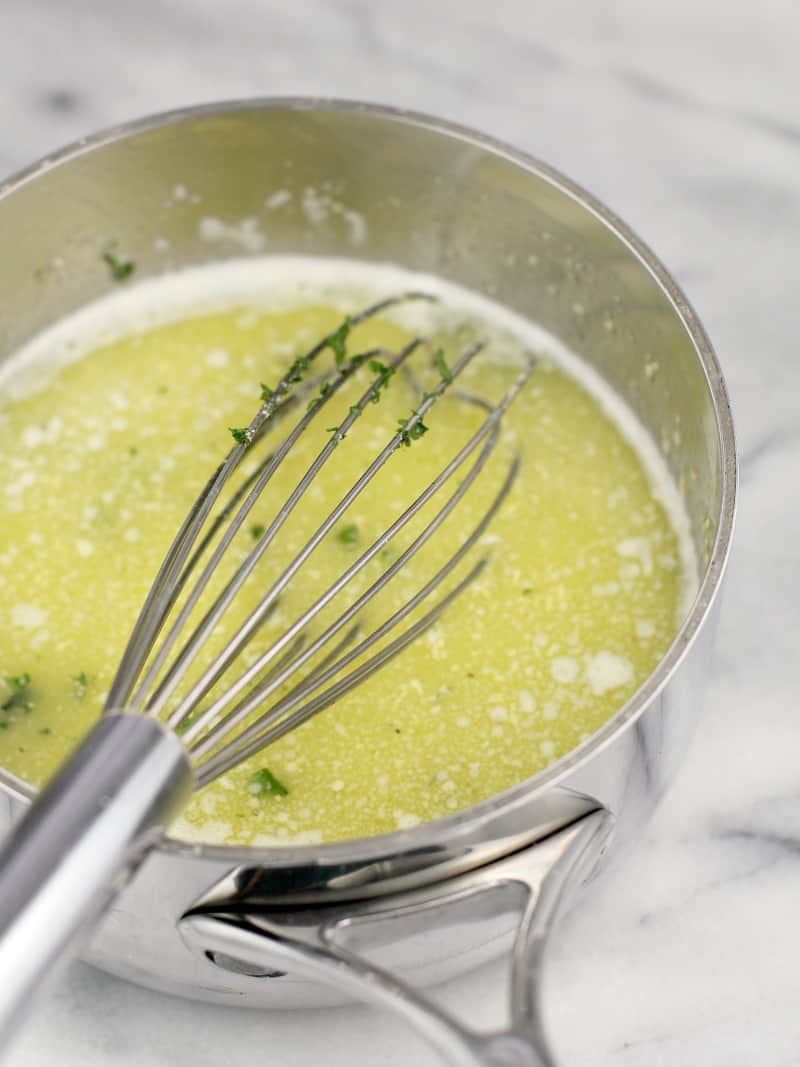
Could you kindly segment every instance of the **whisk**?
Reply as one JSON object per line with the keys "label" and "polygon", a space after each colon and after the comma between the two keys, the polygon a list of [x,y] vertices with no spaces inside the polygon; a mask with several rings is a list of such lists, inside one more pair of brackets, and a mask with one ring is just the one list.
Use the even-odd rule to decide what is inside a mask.
{"label": "whisk", "polygon": [[[430,351],[428,339],[418,335],[396,352],[377,347],[348,357],[347,338],[356,326],[383,311],[407,302],[434,300],[429,294],[411,292],[389,297],[353,315],[294,362],[274,389],[264,388],[261,406],[248,427],[233,430],[235,445],[199,495],[172,542],[138,617],[107,697],[102,717],[13,831],[0,853],[0,1036],[11,1033],[31,995],[60,958],[70,955],[193,792],[313,717],[366,680],[426,631],[483,570],[487,557],[480,558],[448,588],[447,580],[476,546],[508,494],[520,468],[518,455],[508,458],[488,506],[435,573],[381,623],[365,633],[359,616],[430,540],[481,475],[498,443],[502,418],[534,370],[532,357],[496,404],[460,390],[455,382],[487,345],[480,339],[466,346],[449,368],[438,352],[439,379],[336,502],[224,643],[204,662],[210,640],[284,526],[339,445],[415,353]],[[438,473],[333,582],[256,656],[244,656],[301,568],[394,453],[425,435],[425,417],[447,392],[478,408],[480,424]],[[243,558],[203,610],[198,607],[232,542],[288,455],[344,386],[363,368],[372,378]],[[331,619],[325,608],[341,599],[374,558],[407,526],[413,538],[389,565]],[[299,416],[284,438],[242,478],[243,461],[267,432],[280,428],[299,409]],[[324,352],[333,354],[332,365],[316,373]],[[409,524],[428,506],[421,529]],[[311,626],[322,617],[322,629],[313,635]],[[311,386],[318,391],[303,407]],[[219,507],[226,487],[231,497]]]}

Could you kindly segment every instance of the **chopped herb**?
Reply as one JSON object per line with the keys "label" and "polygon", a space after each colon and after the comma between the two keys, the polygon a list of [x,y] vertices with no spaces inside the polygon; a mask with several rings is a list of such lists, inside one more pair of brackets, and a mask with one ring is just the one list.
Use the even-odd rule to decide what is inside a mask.
{"label": "chopped herb", "polygon": [[381,379],[375,385],[375,391],[372,397],[372,403],[379,403],[381,391],[387,388],[391,379],[396,372],[396,368],[390,366],[377,359],[371,359],[368,364],[369,368],[372,372],[381,376]]}
{"label": "chopped herb", "polygon": [[302,381],[303,373],[307,370],[309,363],[309,357],[305,356],[300,356],[295,359],[290,368],[287,375],[288,381],[292,383],[296,383]]}
{"label": "chopped herb", "polygon": [[522,595],[530,595],[534,591],[532,586],[524,586],[521,590]]}
{"label": "chopped herb", "polygon": [[393,727],[394,732],[398,735],[402,732],[400,728],[395,726],[396,727]]}
{"label": "chopped herb", "polygon": [[362,409],[360,404],[350,405],[349,412],[353,415],[357,415],[361,413]]}
{"label": "chopped herb", "polygon": [[396,551],[392,545],[387,545],[380,550],[379,557],[380,559],[388,562],[394,558],[396,554]]}
{"label": "chopped herb", "polygon": [[443,348],[438,348],[434,355],[434,363],[442,379],[446,384],[450,384],[452,381],[452,374],[446,363]]}
{"label": "chopped herb", "polygon": [[17,676],[7,676],[4,680],[6,685],[13,694],[19,693],[25,689],[30,685],[31,678],[29,672],[24,672]]}
{"label": "chopped herb", "polygon": [[249,780],[248,787],[248,791],[252,796],[262,797],[271,795],[276,796],[286,796],[289,790],[268,768],[264,767],[255,772]]}
{"label": "chopped herb", "polygon": [[137,456],[139,451],[136,446],[129,446],[128,451],[129,455],[133,457]]}
{"label": "chopped herb", "polygon": [[39,730],[39,734],[45,736],[50,735],[52,731],[49,727],[44,727]]}
{"label": "chopped herb", "polygon": [[265,531],[265,525],[256,523],[249,528],[249,532],[253,540],[256,541],[262,536]]}
{"label": "chopped herb", "polygon": [[21,708],[26,714],[34,707],[28,693],[31,680],[30,675],[26,672],[16,676],[8,676],[3,678],[5,693],[0,699],[0,710],[5,711],[13,708]]}
{"label": "chopped herb", "polygon": [[358,526],[355,524],[348,524],[340,529],[337,534],[337,540],[344,545],[351,546],[357,544],[359,537]]}
{"label": "chopped herb", "polygon": [[168,386],[164,385],[160,385],[157,389],[157,393],[161,395],[166,395],[169,391]]}
{"label": "chopped herb", "polygon": [[340,367],[344,364],[346,357],[346,344],[351,326],[350,318],[347,316],[337,329],[327,338],[325,343],[333,352],[335,359],[336,365]]}
{"label": "chopped herb", "polygon": [[401,443],[409,448],[413,440],[417,440],[428,432],[428,428],[421,419],[409,427],[410,419],[400,418],[398,421],[398,427],[397,431],[400,435]]}
{"label": "chopped herb", "polygon": [[106,250],[102,256],[103,261],[108,265],[113,280],[117,282],[122,282],[131,276],[135,269],[135,261],[119,257],[115,253],[113,247]]}
{"label": "chopped herb", "polygon": [[77,698],[82,698],[85,694],[89,684],[89,678],[85,672],[82,671],[72,679],[73,685],[73,695]]}
{"label": "chopped herb", "polygon": [[310,411],[317,407],[330,390],[331,388],[331,383],[326,381],[320,387],[318,395],[310,400],[307,406],[307,410]]}
{"label": "chopped herb", "polygon": [[249,428],[237,428],[229,427],[229,430],[233,438],[237,444],[245,445],[249,445],[251,441],[251,437]]}
{"label": "chopped herb", "polygon": [[261,399],[263,403],[267,403],[273,395],[274,391],[270,387],[263,383],[262,382],[260,386],[261,392]]}

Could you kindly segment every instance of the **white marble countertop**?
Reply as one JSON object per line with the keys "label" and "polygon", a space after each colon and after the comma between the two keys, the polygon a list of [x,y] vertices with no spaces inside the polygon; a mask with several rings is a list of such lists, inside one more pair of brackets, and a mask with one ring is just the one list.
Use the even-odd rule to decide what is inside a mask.
{"label": "white marble countertop", "polygon": [[[800,633],[800,496],[794,462],[800,462],[797,284],[800,249],[800,11],[795,0],[679,0],[657,5],[636,0],[437,0],[308,0],[293,4],[272,0],[147,0],[118,6],[99,0],[4,0],[0,14],[0,173],[4,174],[84,133],[137,115],[215,98],[300,93],[370,99],[426,110],[485,129],[545,159],[594,191],[641,233],[685,286],[718,349],[732,394],[742,457],[741,510],[706,714],[685,767],[636,851],[596,885],[590,901],[568,917],[554,943],[546,980],[554,1044],[568,1065],[623,1067],[699,1064],[709,1067],[785,1067],[800,1063],[798,904],[800,897],[800,813],[797,643]],[[76,964],[9,1057],[16,1067],[271,1065],[435,1064],[435,1057],[393,1020],[362,1008],[282,1016],[213,1008],[154,994]],[[496,1012],[502,994],[498,964],[448,987],[445,997],[477,1019]]]}

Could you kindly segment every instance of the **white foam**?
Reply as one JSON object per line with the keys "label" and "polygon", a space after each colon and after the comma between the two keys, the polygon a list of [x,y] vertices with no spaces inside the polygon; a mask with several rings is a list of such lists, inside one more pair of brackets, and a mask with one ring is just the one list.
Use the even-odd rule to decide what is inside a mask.
{"label": "white foam", "polygon": [[627,658],[604,650],[588,658],[586,665],[586,678],[591,692],[598,697],[614,689],[629,685],[633,682],[635,675],[633,664]]}
{"label": "white foam", "polygon": [[393,316],[417,329],[429,329],[443,312],[483,320],[539,355],[557,363],[591,393],[637,453],[650,480],[654,494],[669,515],[680,546],[684,587],[679,608],[681,619],[688,610],[698,587],[698,563],[683,499],[655,442],[628,406],[598,373],[545,329],[487,298],[436,276],[417,273],[389,264],[366,263],[347,259],[293,256],[262,256],[210,264],[143,280],[115,291],[87,305],[37,335],[0,366],[0,391],[14,398],[45,387],[56,369],[124,336],[166,324],[192,314],[206,314],[234,308],[290,306],[306,298],[329,303],[352,311],[354,295],[368,299],[409,290],[428,292],[438,297],[441,304],[414,303],[392,312]]}
{"label": "white foam", "polygon": [[12,606],[10,613],[12,625],[16,627],[27,629],[38,629],[45,625],[48,619],[48,614],[46,610],[35,604],[29,603],[19,603]]}

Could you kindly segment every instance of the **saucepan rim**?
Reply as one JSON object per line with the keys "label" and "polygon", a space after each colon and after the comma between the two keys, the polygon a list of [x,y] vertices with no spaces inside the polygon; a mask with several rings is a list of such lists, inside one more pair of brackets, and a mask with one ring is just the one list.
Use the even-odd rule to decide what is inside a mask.
{"label": "saucepan rim", "polygon": [[[589,762],[640,715],[670,679],[691,647],[717,595],[731,546],[737,495],[737,459],[730,403],[722,372],[708,337],[687,297],[652,250],[611,210],[571,179],[534,157],[488,135],[459,124],[414,111],[384,105],[341,99],[309,97],[265,97],[222,101],[166,111],[118,125],[77,140],[0,182],[0,199],[4,199],[38,177],[92,151],[153,130],[209,117],[256,111],[334,112],[355,114],[427,130],[470,145],[509,162],[546,182],[590,213],[616,237],[659,285],[691,340],[707,381],[715,418],[721,462],[720,506],[715,538],[692,607],[664,656],[628,701],[591,736],[543,771],[473,806],[406,830],[318,845],[234,846],[195,843],[166,836],[157,846],[160,852],[256,866],[282,867],[351,864],[428,848],[475,828],[558,785],[577,768]],[[26,800],[35,797],[37,790],[0,767],[0,789]]]}

